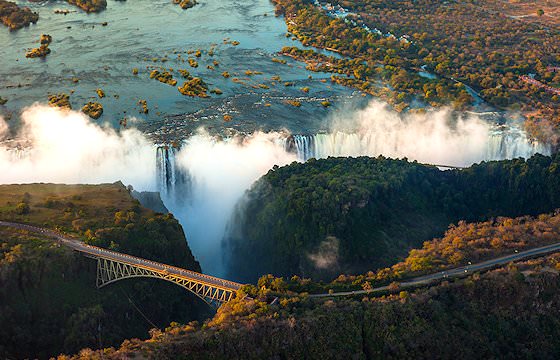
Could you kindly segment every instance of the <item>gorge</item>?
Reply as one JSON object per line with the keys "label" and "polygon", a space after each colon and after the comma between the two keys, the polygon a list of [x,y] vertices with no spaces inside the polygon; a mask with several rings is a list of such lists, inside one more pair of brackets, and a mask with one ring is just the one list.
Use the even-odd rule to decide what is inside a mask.
{"label": "gorge", "polygon": [[290,134],[286,131],[260,132],[219,136],[202,129],[183,141],[170,144],[155,144],[139,131],[133,129],[117,132],[106,126],[99,126],[77,112],[35,106],[22,113],[23,125],[14,136],[3,121],[3,138],[12,140],[3,142],[0,163],[11,171],[3,176],[2,183],[36,182],[93,183],[122,181],[140,191],[159,191],[166,206],[183,224],[190,245],[201,264],[203,271],[219,276],[224,274],[221,243],[234,208],[245,192],[260,177],[274,166],[282,166],[297,161],[334,156],[376,156],[381,155],[439,165],[466,166],[482,161],[522,157],[527,158],[536,153],[549,154],[553,150],[549,146],[532,141],[516,126],[494,125],[473,114],[454,115],[446,110],[429,111],[423,114],[397,114],[381,102],[373,101],[364,109],[359,109],[350,114],[339,114],[330,119],[330,130],[313,135]]}

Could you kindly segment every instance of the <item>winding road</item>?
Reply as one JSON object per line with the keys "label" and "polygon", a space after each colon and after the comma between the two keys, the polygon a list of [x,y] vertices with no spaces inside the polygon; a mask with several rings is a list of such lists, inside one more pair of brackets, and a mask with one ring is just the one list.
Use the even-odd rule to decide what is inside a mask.
{"label": "winding road", "polygon": [[[425,285],[438,281],[450,278],[455,278],[467,276],[474,272],[488,270],[498,266],[507,264],[513,261],[517,261],[539,256],[560,251],[560,243],[557,243],[549,245],[531,249],[500,257],[474,264],[472,264],[430,274],[410,279],[399,283],[399,288],[407,288]],[[309,297],[324,297],[349,296],[390,290],[388,285],[366,290],[361,290],[321,294],[310,294]]]}
{"label": "winding road", "polygon": [[[221,288],[233,291],[238,290],[242,285],[238,283],[180,268],[105,249],[89,245],[77,240],[66,237],[54,231],[24,224],[0,221],[0,226],[9,227],[41,234],[58,240],[61,244],[92,257],[100,257],[145,268],[154,269],[167,272],[174,275],[200,281]],[[560,251],[560,242],[549,245],[535,248],[500,257],[474,264],[467,265],[434,273],[413,278],[399,283],[399,288],[407,288],[425,285],[450,278],[457,278],[467,276],[474,272],[488,270],[512,262],[526,259]],[[385,291],[390,290],[390,284],[372,289],[320,294],[309,294],[310,298],[348,296]]]}

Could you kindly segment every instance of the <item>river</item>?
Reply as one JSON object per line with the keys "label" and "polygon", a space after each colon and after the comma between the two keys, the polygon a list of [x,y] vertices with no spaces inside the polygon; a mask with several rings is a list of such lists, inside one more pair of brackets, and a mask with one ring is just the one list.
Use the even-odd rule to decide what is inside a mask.
{"label": "river", "polygon": [[[331,75],[308,72],[303,65],[285,57],[287,64],[272,62],[283,46],[294,46],[295,42],[285,36],[287,29],[283,19],[275,17],[272,4],[267,0],[247,0],[200,1],[194,8],[184,10],[170,0],[108,1],[107,9],[97,14],[89,14],[63,1],[32,2],[16,0],[19,5],[28,6],[40,16],[38,24],[13,32],[0,27],[0,95],[9,101],[4,107],[0,106],[0,114],[6,117],[18,118],[19,110],[36,102],[47,102],[49,93],[65,92],[70,95],[70,102],[76,110],[89,101],[98,101],[104,106],[104,115],[98,120],[118,128],[120,119],[134,117],[141,120],[137,125],[153,137],[166,139],[186,137],[194,129],[202,125],[217,129],[231,128],[246,132],[284,128],[297,132],[319,130],[329,110],[320,105],[326,100],[337,106],[361,100],[361,96],[351,89],[323,81]],[[205,99],[183,96],[176,88],[184,82],[177,69],[186,69],[194,76],[201,77],[211,89],[218,88],[224,92]],[[37,46],[42,33],[52,35],[51,54],[45,59],[26,59],[26,50]],[[178,86],[171,86],[149,78],[150,70],[172,69]],[[149,114],[140,113],[139,100],[147,100]],[[199,68],[191,68],[186,61],[190,57],[199,61]],[[286,103],[287,98],[301,101],[301,108]],[[99,88],[105,92],[105,98],[99,100],[95,91]],[[200,50],[203,55],[199,58],[185,52]],[[232,116],[232,122],[224,123],[223,114]],[[71,11],[66,15],[54,13],[56,9]],[[263,73],[249,76],[244,73],[248,70]],[[215,60],[220,64],[213,69],[207,69]],[[225,70],[232,76],[226,79],[221,75]],[[208,54],[211,48],[215,48],[213,57]],[[310,88],[308,93],[302,91],[303,86]],[[133,74],[134,67],[139,70],[138,76]],[[272,80],[272,76],[280,76],[281,80]],[[238,41],[240,45],[234,46],[231,41]],[[287,81],[294,86],[284,86]]]}

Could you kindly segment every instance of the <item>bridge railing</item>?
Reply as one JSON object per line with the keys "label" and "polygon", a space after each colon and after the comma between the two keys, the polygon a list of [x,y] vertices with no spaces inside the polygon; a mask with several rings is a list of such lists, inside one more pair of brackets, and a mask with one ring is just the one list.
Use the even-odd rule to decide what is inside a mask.
{"label": "bridge railing", "polygon": [[87,244],[79,240],[67,238],[59,232],[53,230],[40,228],[32,225],[11,223],[0,221],[0,224],[4,224],[10,226],[16,226],[29,231],[47,234],[56,238],[70,247],[77,251],[98,257],[107,256],[110,260],[121,261],[128,259],[137,263],[131,262],[130,264],[134,266],[147,267],[141,263],[149,264],[159,271],[174,271],[173,275],[189,277],[201,281],[208,281],[209,285],[216,285],[225,287],[229,287],[229,290],[236,290],[240,288],[242,284],[185,269],[157,262],[134,256],[110,250]]}
{"label": "bridge railing", "polygon": [[[125,258],[139,262],[149,263],[159,270],[167,271],[172,270],[176,271],[179,275],[189,275],[194,278],[209,280],[215,283],[226,285],[228,285],[233,288],[238,289],[242,286],[242,284],[200,273],[170,265],[165,264],[130,255],[114,251],[83,243],[77,243],[73,240],[63,239],[77,246],[72,246],[75,250],[88,253],[88,254],[100,256],[99,254],[106,254],[113,259]],[[91,249],[93,252],[87,252],[80,249],[81,247]],[[131,265],[139,265],[133,263]]]}

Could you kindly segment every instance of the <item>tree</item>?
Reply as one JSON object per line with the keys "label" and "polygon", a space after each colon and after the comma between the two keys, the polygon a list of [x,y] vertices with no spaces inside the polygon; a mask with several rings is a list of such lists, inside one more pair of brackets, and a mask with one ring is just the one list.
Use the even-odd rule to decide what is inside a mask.
{"label": "tree", "polygon": [[538,9],[536,13],[538,17],[539,16],[540,17],[544,15],[544,10],[542,9]]}
{"label": "tree", "polygon": [[30,208],[28,204],[24,202],[21,202],[17,204],[16,209],[16,213],[19,215],[24,215],[29,213],[30,212]]}
{"label": "tree", "polygon": [[399,289],[400,287],[400,283],[396,282],[391,282],[388,286],[388,290],[393,292]]}

